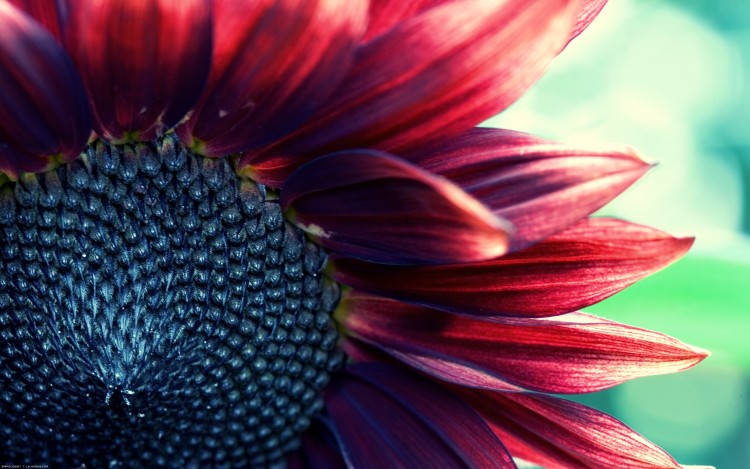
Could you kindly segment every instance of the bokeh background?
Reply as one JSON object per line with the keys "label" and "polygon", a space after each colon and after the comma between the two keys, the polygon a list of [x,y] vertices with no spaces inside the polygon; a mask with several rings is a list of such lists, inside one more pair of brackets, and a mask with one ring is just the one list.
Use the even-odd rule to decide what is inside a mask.
{"label": "bokeh background", "polygon": [[622,322],[660,331],[711,351],[712,355],[696,368],[683,373],[636,380],[602,393],[582,396],[576,399],[614,415],[669,451],[682,464],[708,464],[724,469],[750,469],[750,0],[612,0],[592,26],[562,54],[542,80],[526,96],[501,115],[484,124],[526,131],[556,140],[628,143],[659,165],[601,213],[657,227],[674,234],[697,236],[694,248],[683,260],[587,311]]}

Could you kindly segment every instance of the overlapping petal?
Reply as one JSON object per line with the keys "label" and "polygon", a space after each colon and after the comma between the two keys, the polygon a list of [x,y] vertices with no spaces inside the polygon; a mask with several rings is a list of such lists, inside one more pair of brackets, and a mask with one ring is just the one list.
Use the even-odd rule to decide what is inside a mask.
{"label": "overlapping petal", "polygon": [[500,467],[515,467],[509,455],[487,426],[472,409],[450,393],[426,380],[389,365],[369,363],[353,365],[327,388],[327,408],[341,446],[344,457],[350,467],[365,468],[398,467],[420,467],[429,462],[430,467]]}
{"label": "overlapping petal", "polygon": [[260,182],[276,187],[280,186],[291,171],[303,162],[326,153],[349,148],[368,147],[399,154],[434,140],[444,140],[467,130],[510,105],[538,78],[566,41],[572,24],[576,6],[573,0],[463,0],[440,5],[400,23],[386,33],[362,46],[350,74],[332,100],[304,126],[284,141],[263,151],[244,154],[239,167],[250,171]]}
{"label": "overlapping petal", "polygon": [[289,178],[282,191],[281,202],[297,225],[315,237],[319,243],[341,254],[370,261],[397,264],[412,264],[466,262],[495,258],[506,251],[508,226],[480,203],[447,181],[436,177],[404,161],[382,153],[361,150],[336,153],[315,160],[302,167]]}
{"label": "overlapping petal", "polygon": [[430,171],[449,178],[492,209],[494,213],[510,221],[514,227],[510,250],[515,251],[540,241],[584,218],[600,208],[628,187],[650,168],[633,149],[627,147],[585,148],[552,142],[523,133],[500,129],[476,128],[448,142],[424,148],[407,156],[409,160]]}
{"label": "overlapping petal", "polygon": [[87,86],[95,117],[95,129],[99,135],[110,141],[139,140],[152,140],[178,123],[198,100],[208,75],[211,57],[212,31],[210,0],[167,0],[145,1],[115,0],[84,0],[70,3],[68,22],[64,32],[66,46],[77,65]]}
{"label": "overlapping petal", "polygon": [[581,313],[574,313],[547,319],[519,319],[503,322],[491,322],[455,315],[353,291],[346,295],[339,306],[347,332],[400,360],[438,378],[469,387],[505,390],[528,389],[553,393],[581,393],[598,391],[637,377],[681,371],[699,363],[708,354],[665,335]]}
{"label": "overlapping petal", "polygon": [[457,390],[467,402],[482,415],[514,456],[542,465],[546,468],[552,469],[621,467],[650,469],[657,468],[681,468],[679,464],[664,451],[613,417],[583,405],[555,397],[525,393],[499,393],[465,389]]}
{"label": "overlapping petal", "polygon": [[367,30],[361,41],[366,42],[386,32],[400,23],[435,6],[436,6],[456,0],[415,0],[411,1],[395,0],[378,0],[376,1],[371,1],[369,7],[369,20]]}
{"label": "overlapping petal", "polygon": [[41,24],[58,40],[62,42],[62,32],[67,14],[67,6],[62,0],[5,0],[28,14]]}
{"label": "overlapping petal", "polygon": [[493,260],[469,264],[426,266],[394,266],[373,264],[357,260],[333,257],[331,273],[339,281],[367,292],[463,314],[490,317],[500,316],[543,317],[566,313],[591,305],[619,291],[640,279],[666,266],[684,254],[692,244],[692,238],[676,238],[654,229],[613,219],[588,219],[530,248]]}
{"label": "overlapping petal", "polygon": [[66,161],[78,156],[87,142],[91,129],[91,118],[82,82],[71,60],[53,36],[29,16],[4,1],[0,6],[0,108],[0,170],[15,178],[19,172],[36,172],[45,170],[50,164],[51,156]]}
{"label": "overlapping petal", "polygon": [[214,56],[206,92],[190,119],[178,132],[186,142],[197,141],[199,151],[210,156],[223,156],[267,144],[297,127],[328,99],[348,71],[357,45],[366,25],[367,2],[346,0],[221,0],[213,3],[215,31]]}

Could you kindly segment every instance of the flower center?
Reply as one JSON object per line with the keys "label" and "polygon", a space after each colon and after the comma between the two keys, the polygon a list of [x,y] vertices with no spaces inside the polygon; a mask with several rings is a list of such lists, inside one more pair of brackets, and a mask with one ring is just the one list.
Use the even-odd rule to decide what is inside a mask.
{"label": "flower center", "polygon": [[323,406],[320,392],[343,359],[330,315],[338,300],[338,287],[322,279],[325,253],[285,221],[277,202],[266,195],[265,189],[248,180],[239,180],[227,160],[200,158],[182,146],[176,136],[169,135],[154,142],[117,146],[98,141],[90,145],[80,159],[43,175],[25,175],[15,186],[0,188],[0,454],[17,463],[47,462],[63,466],[204,467],[218,465],[242,467],[273,464],[299,444],[299,435]]}

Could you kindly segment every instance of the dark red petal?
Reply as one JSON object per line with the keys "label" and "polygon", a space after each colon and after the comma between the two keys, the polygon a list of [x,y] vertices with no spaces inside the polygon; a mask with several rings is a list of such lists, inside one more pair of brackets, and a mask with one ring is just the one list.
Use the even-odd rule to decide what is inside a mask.
{"label": "dark red petal", "polygon": [[6,142],[4,137],[0,134],[0,187],[5,180],[3,176],[7,176],[11,180],[17,180],[20,174],[24,172],[34,173],[38,173],[47,171],[53,163],[49,158],[27,153],[14,147],[10,144]]}
{"label": "dark red petal", "polygon": [[423,378],[409,374],[397,368],[383,364],[354,364],[327,389],[327,408],[349,467],[366,468],[401,467],[423,467],[428,461],[430,467],[442,468],[465,467],[490,468],[514,468],[514,463],[502,445],[472,409],[449,392]]}
{"label": "dark red petal", "polygon": [[166,0],[144,1],[120,0],[87,0],[70,3],[69,22],[65,30],[65,42],[85,81],[95,113],[95,129],[99,135],[110,141],[120,141],[129,139],[150,140],[160,135],[179,122],[197,101],[209,71],[212,42],[212,32],[210,0]]}
{"label": "dark red petal", "polygon": [[223,156],[267,144],[296,128],[331,95],[349,69],[357,43],[366,26],[367,2],[346,0],[242,0],[223,0],[214,3],[215,44],[212,68],[206,93],[191,120],[178,131],[185,141],[197,140],[198,148],[202,153],[212,156]]}
{"label": "dark red petal", "polygon": [[459,391],[467,402],[483,416],[514,456],[542,465],[547,469],[578,468],[672,468],[677,469],[681,467],[666,452],[611,416],[577,403],[554,397],[535,394],[515,393],[499,393],[465,389]]}
{"label": "dark red petal", "polygon": [[49,166],[51,156],[67,161],[78,156],[87,143],[91,128],[91,118],[83,85],[69,57],[51,34],[29,16],[7,3],[0,2],[0,168],[14,178],[21,171],[41,171]]}
{"label": "dark red petal", "polygon": [[515,227],[509,250],[515,251],[537,242],[567,227],[593,213],[620,193],[646,172],[649,166],[639,158],[635,151],[627,147],[585,148],[551,142],[523,133],[498,129],[476,128],[449,142],[428,147],[407,156],[408,160],[432,172],[449,178],[493,210],[495,214],[510,221]]}
{"label": "dark red petal", "polygon": [[466,262],[494,258],[503,254],[507,245],[507,225],[477,201],[449,182],[428,173],[406,162],[382,153],[361,150],[338,153],[319,158],[300,168],[290,176],[281,193],[282,206],[298,226],[317,238],[320,244],[340,254],[376,262],[403,264]]}
{"label": "dark red petal", "polygon": [[665,335],[581,313],[572,313],[550,319],[519,319],[508,322],[491,322],[455,315],[352,291],[345,296],[340,306],[344,314],[343,324],[348,332],[362,340],[378,347],[401,361],[443,380],[470,387],[505,390],[518,390],[522,388],[551,393],[581,393],[598,391],[637,377],[681,371],[695,365],[707,356],[707,352],[691,347]]}
{"label": "dark red petal", "polygon": [[66,5],[60,0],[6,0],[31,16],[45,27],[58,41],[62,41],[62,31],[66,18]]}
{"label": "dark red petal", "polygon": [[580,0],[575,23],[569,39],[571,41],[583,32],[594,20],[605,6],[608,0]]}
{"label": "dark red petal", "polygon": [[692,244],[693,238],[675,238],[654,229],[613,219],[589,219],[528,249],[486,262],[456,265],[426,266],[389,266],[336,257],[332,261],[332,274],[340,282],[371,293],[463,314],[487,317],[509,316],[544,317],[570,312],[588,306],[614,294],[638,280],[665,267],[683,255]]}
{"label": "dark red petal", "polygon": [[367,29],[362,41],[366,42],[386,32],[401,22],[427,10],[435,6],[450,2],[456,0],[414,0],[410,1],[398,0],[376,0],[370,2],[369,9],[369,21]]}
{"label": "dark red petal", "polygon": [[344,469],[346,466],[335,438],[326,422],[316,418],[312,423],[310,427],[304,432],[301,438],[301,447],[296,451],[292,453],[288,456],[287,462],[289,469]]}
{"label": "dark red petal", "polygon": [[399,154],[429,142],[457,135],[501,111],[517,99],[540,76],[567,39],[573,20],[575,2],[568,0],[515,0],[499,1],[467,0],[453,2],[433,8],[402,23],[360,48],[352,71],[330,103],[285,141],[262,152],[243,155],[240,167],[248,167],[259,181],[277,187],[296,166],[319,155],[344,149],[368,147]]}

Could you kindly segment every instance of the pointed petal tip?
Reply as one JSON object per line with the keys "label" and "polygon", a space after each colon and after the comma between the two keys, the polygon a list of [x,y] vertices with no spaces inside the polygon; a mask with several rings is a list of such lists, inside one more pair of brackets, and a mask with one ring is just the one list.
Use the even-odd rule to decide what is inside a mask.
{"label": "pointed petal tip", "polygon": [[675,238],[659,230],[610,218],[590,218],[529,248],[487,261],[460,264],[396,266],[370,263],[335,255],[331,256],[331,273],[337,280],[363,291],[450,312],[486,318],[555,316],[588,307],[611,296],[641,279],[666,267],[685,254],[692,244],[694,238]]}
{"label": "pointed petal tip", "polygon": [[450,180],[478,199],[495,213],[513,223],[517,229],[511,238],[510,252],[518,251],[561,231],[595,212],[628,188],[649,170],[650,166],[638,151],[628,146],[586,142],[562,143],[546,140],[529,134],[503,129],[475,128],[447,142],[430,144],[405,156],[408,160]]}
{"label": "pointed petal tip", "polygon": [[282,190],[281,204],[299,227],[317,238],[321,244],[342,256],[383,264],[438,264],[471,262],[499,257],[507,251],[511,226],[478,201],[453,184],[393,156],[378,152],[359,150],[331,154],[314,160],[295,171],[286,182]]}

